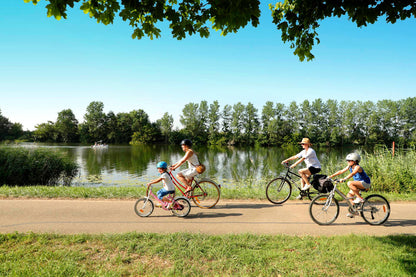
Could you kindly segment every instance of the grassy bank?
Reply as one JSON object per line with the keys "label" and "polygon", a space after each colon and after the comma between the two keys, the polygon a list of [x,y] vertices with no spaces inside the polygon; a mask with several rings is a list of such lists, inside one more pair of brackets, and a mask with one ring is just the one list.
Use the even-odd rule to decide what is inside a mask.
{"label": "grassy bank", "polygon": [[7,276],[409,276],[416,273],[416,237],[404,235],[381,237],[351,235],[331,237],[297,237],[282,235],[252,235],[246,234],[236,235],[211,236],[199,234],[152,234],[132,233],[116,235],[65,235],[43,234],[15,234],[0,235],[0,276]]}
{"label": "grassy bank", "polygon": [[[145,195],[146,190],[144,186],[116,187],[69,187],[63,186],[59,187],[39,186],[20,187],[0,186],[0,198],[73,198],[91,199],[95,198],[116,199],[135,199]],[[265,187],[253,187],[244,189],[232,188],[221,188],[221,199],[243,199],[266,200]],[[390,201],[416,201],[416,193],[381,193]],[[363,193],[363,196],[375,193],[373,190],[367,193]],[[296,192],[292,194],[291,199],[293,199],[299,194]],[[346,184],[341,188],[346,193],[347,191]]]}

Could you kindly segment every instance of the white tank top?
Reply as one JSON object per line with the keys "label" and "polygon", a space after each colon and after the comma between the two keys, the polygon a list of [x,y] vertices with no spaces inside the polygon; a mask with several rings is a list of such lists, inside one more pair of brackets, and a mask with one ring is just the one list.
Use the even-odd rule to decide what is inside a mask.
{"label": "white tank top", "polygon": [[187,162],[188,160],[188,168],[192,168],[197,166],[199,165],[199,161],[197,156],[194,152],[193,155],[189,158],[188,158]]}

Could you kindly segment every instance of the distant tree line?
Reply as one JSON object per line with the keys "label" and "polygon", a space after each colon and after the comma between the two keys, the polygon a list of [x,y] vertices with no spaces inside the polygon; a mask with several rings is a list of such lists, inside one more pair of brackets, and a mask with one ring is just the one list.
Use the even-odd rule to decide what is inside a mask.
{"label": "distant tree line", "polygon": [[1,110],[0,111],[0,141],[15,140],[21,138],[25,136],[29,136],[28,132],[23,131],[23,127],[22,124],[18,123],[13,123],[7,118],[3,116]]}
{"label": "distant tree line", "polygon": [[[52,142],[80,142],[89,143],[99,141],[118,144],[127,143],[133,144],[148,143],[177,143],[185,137],[194,140],[197,144],[218,145],[249,145],[278,146],[299,142],[302,137],[309,137],[314,143],[332,146],[348,144],[370,145],[379,144],[390,144],[394,141],[403,146],[416,146],[416,97],[396,101],[390,100],[382,100],[375,103],[371,101],[342,101],[317,99],[313,101],[305,100],[301,103],[292,102],[288,105],[267,101],[260,112],[252,103],[244,104],[238,103],[221,107],[218,101],[211,102],[189,103],[184,106],[179,120],[183,127],[173,129],[174,118],[166,112],[161,119],[151,122],[147,113],[140,109],[125,113],[103,113],[104,106],[103,102],[90,102],[83,120],[80,124],[70,109],[59,112],[56,122],[51,121],[37,125],[32,135],[35,141]],[[0,139],[4,137],[2,124],[0,122]]]}

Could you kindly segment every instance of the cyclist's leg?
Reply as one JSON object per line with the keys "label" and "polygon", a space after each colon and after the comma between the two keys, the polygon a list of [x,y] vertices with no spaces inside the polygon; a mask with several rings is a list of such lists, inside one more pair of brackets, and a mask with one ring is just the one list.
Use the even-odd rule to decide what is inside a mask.
{"label": "cyclist's leg", "polygon": [[[348,184],[349,189],[350,187],[350,191],[347,195],[347,197],[353,197],[354,195],[363,201],[363,199],[360,194],[360,190],[366,189],[365,188],[361,181],[349,181]],[[351,203],[353,203],[353,199],[352,198],[350,199]]]}
{"label": "cyclist's leg", "polygon": [[181,181],[181,183],[185,185],[186,189],[185,188],[185,193],[189,192],[191,189],[192,188],[186,177],[186,171],[189,169],[182,171],[177,174],[177,178]]}
{"label": "cyclist's leg", "polygon": [[311,177],[311,173],[308,168],[303,168],[298,171],[299,175],[300,173],[301,179],[302,188],[306,186],[304,185],[310,186],[309,180],[308,179],[310,175]]}

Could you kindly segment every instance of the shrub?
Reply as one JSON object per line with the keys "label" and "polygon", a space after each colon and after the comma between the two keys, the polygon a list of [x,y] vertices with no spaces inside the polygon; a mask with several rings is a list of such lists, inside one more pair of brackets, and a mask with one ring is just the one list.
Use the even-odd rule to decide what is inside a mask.
{"label": "shrub", "polygon": [[19,186],[36,185],[44,185],[51,186],[60,184],[69,185],[78,172],[78,165],[67,157],[57,152],[52,151],[49,149],[35,149],[4,147],[0,147],[0,185],[15,185]]}

